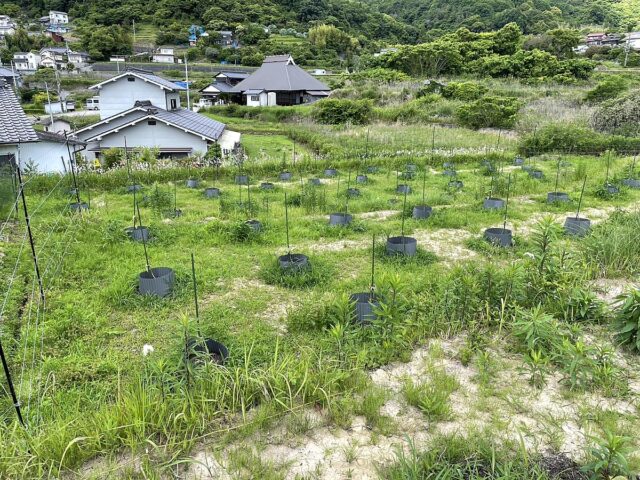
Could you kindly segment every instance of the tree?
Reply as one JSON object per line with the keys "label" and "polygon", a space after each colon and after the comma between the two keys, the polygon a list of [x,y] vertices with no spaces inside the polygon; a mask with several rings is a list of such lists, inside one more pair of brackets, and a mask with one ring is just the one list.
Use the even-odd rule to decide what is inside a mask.
{"label": "tree", "polygon": [[82,45],[94,60],[105,60],[114,55],[119,55],[130,54],[132,51],[132,39],[127,29],[120,26],[112,26],[108,27],[98,26],[94,26],[90,28],[88,27],[79,32]]}

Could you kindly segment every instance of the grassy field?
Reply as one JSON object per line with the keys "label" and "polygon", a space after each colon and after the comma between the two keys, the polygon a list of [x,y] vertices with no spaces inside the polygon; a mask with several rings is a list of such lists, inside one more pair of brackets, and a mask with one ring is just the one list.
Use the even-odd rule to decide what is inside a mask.
{"label": "grassy field", "polygon": [[[313,188],[306,179],[322,175],[326,162],[307,158],[291,183],[277,182],[278,157],[293,146],[284,135],[246,135],[245,146],[252,157],[266,156],[246,168],[272,162],[271,173],[258,168],[250,188],[234,185],[231,169],[216,180],[211,171],[198,174],[204,182],[195,190],[171,183],[152,184],[155,172],[134,174],[145,187],[139,214],[153,236],[146,247],[150,265],[174,268],[178,280],[173,295],[161,300],[138,295],[137,274],[145,270],[145,247],[126,238],[124,228],[132,224],[133,198],[123,187],[105,186],[109,177],[80,176],[81,185],[90,184],[91,210],[81,215],[68,215],[67,179],[61,184],[34,180],[27,190],[46,294],[46,306],[39,302],[28,250],[23,243],[24,223],[7,223],[8,240],[3,243],[1,291],[9,293],[4,316],[3,338],[29,427],[26,434],[13,420],[13,406],[5,398],[0,475],[7,478],[41,478],[61,475],[102,478],[111,470],[120,477],[165,475],[176,470],[210,475],[200,464],[205,457],[234,478],[291,478],[292,471],[306,475],[325,468],[319,460],[300,472],[289,465],[309,446],[340,453],[341,471],[372,475],[374,462],[358,461],[359,454],[372,454],[377,444],[386,445],[384,478],[420,478],[428,472],[482,468],[515,469],[512,478],[551,477],[543,462],[564,452],[581,465],[589,462],[590,436],[633,437],[640,425],[636,414],[638,357],[614,346],[611,330],[612,307],[594,294],[594,281],[605,284],[615,277],[622,286],[637,275],[638,244],[628,232],[637,232],[639,191],[623,189],[621,195],[604,199],[597,188],[605,182],[606,164],[596,157],[567,157],[560,171],[558,189],[570,194],[570,204],[547,205],[546,193],[555,189],[557,157],[546,156],[529,161],[545,173],[540,181],[508,163],[495,164],[499,172],[494,181],[470,150],[496,145],[498,132],[477,133],[442,129],[436,149],[456,160],[462,191],[451,190],[440,159],[418,151],[430,144],[429,128],[372,127],[368,144],[383,155],[364,156],[361,164],[380,167],[361,188],[361,197],[346,200],[345,191],[357,170],[349,159],[331,161],[341,175]],[[372,235],[376,235],[375,291],[383,303],[378,320],[366,329],[352,322],[347,296],[370,288]],[[184,364],[184,338],[203,335],[228,346],[231,356],[226,366]],[[503,212],[487,212],[480,207],[486,195],[506,197],[509,174],[511,181],[507,226],[513,230],[515,247],[501,250],[482,241],[483,229],[503,224]],[[585,172],[589,175],[580,214],[600,223],[585,240],[566,239],[553,228],[576,210]],[[295,276],[281,273],[275,257],[287,253],[284,195],[288,194],[290,251],[309,255],[312,270]],[[403,230],[418,240],[418,255],[408,260],[385,255],[385,240]],[[366,145],[365,128],[337,132],[335,143]],[[462,448],[450,434],[462,428],[490,438]],[[446,459],[422,457],[436,435],[453,452]],[[328,227],[327,214],[347,210],[355,216],[350,228]],[[545,405],[549,398],[571,404],[570,410],[530,409],[524,399],[530,397]],[[411,206],[422,202],[434,207],[434,215],[424,222],[410,219]],[[613,158],[609,179],[621,179],[631,158]],[[195,258],[200,316],[196,320],[191,279],[191,252]],[[625,442],[631,467],[638,469],[637,438]],[[204,199],[201,188],[216,185],[223,190],[221,201]],[[419,167],[414,179],[400,179],[404,162],[413,160]],[[272,432],[283,431],[296,440],[280,450]],[[351,444],[313,435],[344,430]],[[243,226],[248,218],[260,219],[264,229],[257,235]],[[411,185],[403,221],[404,197],[395,192],[397,182]],[[406,148],[416,150],[389,163],[385,155]],[[366,436],[349,434],[361,420],[366,426]],[[174,202],[184,213],[178,218],[166,217]],[[277,183],[274,191],[259,190],[260,180]],[[15,259],[19,259],[15,283],[9,288]],[[143,356],[143,345],[151,345],[154,352]],[[516,454],[508,453],[510,442],[517,442]],[[532,459],[529,467],[522,467],[521,456]],[[490,462],[492,448],[499,465]],[[522,422],[511,430],[514,417]]]}

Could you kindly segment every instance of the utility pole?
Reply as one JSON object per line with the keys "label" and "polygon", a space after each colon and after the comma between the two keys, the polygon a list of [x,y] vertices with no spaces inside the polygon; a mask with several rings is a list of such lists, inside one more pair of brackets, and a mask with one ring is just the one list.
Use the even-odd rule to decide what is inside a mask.
{"label": "utility pole", "polygon": [[132,20],[133,32],[133,43],[135,46],[136,40],[136,35],[135,20]]}
{"label": "utility pole", "polygon": [[[45,82],[45,86],[47,98],[48,105],[49,107],[49,113],[51,124],[52,128],[54,120],[52,111],[51,106],[50,95],[48,86],[47,82]],[[18,164],[18,169],[20,168]]]}
{"label": "utility pole", "polygon": [[187,106],[188,110],[191,110],[190,101],[189,79],[188,74],[188,63],[186,52],[184,56],[185,68],[185,73],[186,85],[187,93],[186,91],[187,99]]}

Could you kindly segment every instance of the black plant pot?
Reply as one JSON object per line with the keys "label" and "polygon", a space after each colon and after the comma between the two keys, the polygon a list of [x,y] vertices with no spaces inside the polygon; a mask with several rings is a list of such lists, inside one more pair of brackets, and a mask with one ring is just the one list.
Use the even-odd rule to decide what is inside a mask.
{"label": "black plant pot", "polygon": [[247,175],[236,175],[235,178],[235,184],[240,185],[248,185],[249,181],[249,179]]}
{"label": "black plant pot", "polygon": [[368,182],[368,177],[365,175],[357,175],[356,178],[356,183],[360,184],[364,184]]}
{"label": "black plant pot", "polygon": [[213,187],[211,187],[204,190],[204,196],[207,198],[219,198],[221,194],[221,193],[220,189]]}
{"label": "black plant pot", "polygon": [[443,175],[453,177],[457,175],[456,171],[451,169],[446,169],[448,170],[444,170]]}
{"label": "black plant pot", "polygon": [[177,218],[182,216],[183,214],[182,210],[180,209],[173,209],[167,213],[167,217],[173,218]]}
{"label": "black plant pot", "polygon": [[514,160],[513,165],[517,166],[521,166],[524,165],[524,159],[520,157],[516,157]]}
{"label": "black plant pot", "polygon": [[529,173],[532,171],[533,171],[533,166],[529,165],[522,165],[522,170]]}
{"label": "black plant pot", "polygon": [[130,193],[137,192],[143,189],[142,185],[136,184],[132,185],[127,186],[127,192]]}
{"label": "black plant pot", "polygon": [[186,187],[189,188],[197,188],[199,184],[199,181],[196,179],[188,179],[186,182]]}
{"label": "black plant pot", "polygon": [[360,190],[356,188],[348,188],[347,191],[347,195],[350,197],[356,197],[360,196]]}
{"label": "black plant pot", "polygon": [[495,227],[497,228],[489,228],[485,230],[484,234],[484,238],[490,243],[496,246],[503,247],[511,247],[513,243],[512,233],[510,229],[501,228]]}
{"label": "black plant pot", "polygon": [[488,168],[492,168],[492,164],[489,160],[485,159],[481,161],[481,166]]}
{"label": "black plant pot", "polygon": [[220,365],[224,365],[229,357],[228,349],[221,343],[209,338],[197,339],[192,338],[188,340],[187,345],[188,359],[192,362],[204,361],[207,360]]}
{"label": "black plant pot", "polygon": [[272,190],[276,187],[275,186],[273,183],[269,182],[262,182],[260,185],[260,189],[265,190]]}
{"label": "black plant pot", "polygon": [[289,181],[292,179],[293,175],[291,172],[285,171],[286,172],[281,172],[279,175],[279,180],[282,181]]}
{"label": "black plant pot", "polygon": [[151,295],[159,297],[164,297],[168,295],[172,292],[175,281],[175,274],[172,269],[165,267],[156,267],[158,268],[153,268],[149,271],[144,271],[139,274],[139,293],[142,295]]}
{"label": "black plant pot", "polygon": [[417,205],[413,207],[412,216],[415,219],[425,219],[429,218],[432,214],[432,208],[431,206],[423,205]]}
{"label": "black plant pot", "polygon": [[322,183],[320,179],[318,178],[310,178],[308,181],[309,184],[315,186],[320,186]]}
{"label": "black plant pot", "polygon": [[78,203],[79,202],[74,202],[69,205],[71,213],[72,212],[78,212],[82,211],[89,210],[89,206],[86,202],[82,202]]}
{"label": "black plant pot", "polygon": [[497,198],[486,198],[483,203],[483,208],[487,210],[492,210],[503,209],[505,206],[505,201],[501,199]]}
{"label": "black plant pot", "polygon": [[405,171],[415,173],[417,170],[417,165],[412,163],[408,163],[410,164],[405,165]]}
{"label": "black plant pot", "polygon": [[620,191],[618,187],[614,185],[610,184],[608,184],[604,187],[608,194],[613,195],[617,195],[619,192]]}
{"label": "black plant pot", "polygon": [[333,177],[337,176],[338,173],[336,169],[330,168],[324,170],[324,176],[329,177]]}
{"label": "black plant pot", "polygon": [[463,188],[464,186],[463,182],[459,180],[453,180],[455,181],[451,181],[448,183],[448,187],[450,188],[459,190]]}
{"label": "black plant pot", "polygon": [[570,202],[570,199],[568,194],[563,192],[549,192],[547,195],[547,203],[565,203]]}
{"label": "black plant pot", "polygon": [[533,169],[529,171],[529,176],[532,178],[537,179],[541,179],[544,177],[544,173],[540,170],[533,170]]}
{"label": "black plant pot", "polygon": [[443,168],[446,169],[454,169],[454,163],[450,162],[444,162],[443,164]]}
{"label": "black plant pot", "polygon": [[379,169],[377,166],[368,166],[366,170],[368,174],[374,174],[378,173]]}
{"label": "black plant pot", "polygon": [[409,185],[405,184],[399,184],[396,189],[396,193],[403,194],[410,194],[411,192],[411,188]]}
{"label": "black plant pot", "polygon": [[129,227],[125,229],[125,231],[131,240],[135,241],[140,242],[144,241],[145,242],[149,241],[149,231],[148,227],[144,226],[137,226],[135,227]]}
{"label": "black plant pot", "polygon": [[260,232],[262,230],[262,226],[261,222],[255,219],[251,219],[246,221],[244,223],[256,232]]}
{"label": "black plant pot", "polygon": [[307,255],[291,253],[293,254],[286,254],[278,257],[278,261],[281,269],[285,271],[294,272],[304,270],[311,267]]}
{"label": "black plant pot", "polygon": [[633,189],[640,189],[640,179],[637,179],[630,178],[622,180],[623,185]]}
{"label": "black plant pot", "polygon": [[400,178],[408,180],[415,178],[415,172],[405,171],[400,176]]}
{"label": "black plant pot", "polygon": [[363,292],[361,293],[357,293],[350,295],[350,302],[354,305],[353,318],[355,322],[361,325],[365,325],[369,324],[377,318],[377,316],[374,310],[379,307],[380,303],[375,296],[368,292]]}
{"label": "black plant pot", "polygon": [[332,213],[329,217],[329,225],[335,225],[340,226],[349,225],[352,221],[352,215],[347,213]]}
{"label": "black plant pot", "polygon": [[581,217],[567,217],[565,221],[564,228],[566,235],[579,237],[583,237],[589,233],[591,226],[591,222],[589,219]]}
{"label": "black plant pot", "polygon": [[396,237],[389,237],[387,241],[386,248],[387,254],[392,255],[397,255],[412,256],[416,255],[417,251],[417,241],[415,238],[404,236],[398,236]]}

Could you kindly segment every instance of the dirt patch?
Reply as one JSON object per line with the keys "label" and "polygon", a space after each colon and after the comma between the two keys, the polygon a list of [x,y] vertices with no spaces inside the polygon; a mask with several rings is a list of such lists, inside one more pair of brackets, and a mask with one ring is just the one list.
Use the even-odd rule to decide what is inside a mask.
{"label": "dirt patch", "polygon": [[444,259],[445,263],[449,263],[476,257],[477,253],[465,247],[463,242],[472,237],[471,233],[465,230],[457,229],[438,229],[436,230],[417,230],[410,235],[418,240],[418,245],[426,250],[431,252]]}
{"label": "dirt patch", "polygon": [[591,282],[591,285],[595,294],[597,295],[599,299],[610,305],[616,302],[616,297],[639,287],[637,283],[631,280],[625,279],[608,279],[602,278]]}
{"label": "dirt patch", "polygon": [[357,217],[362,219],[385,220],[390,217],[396,214],[398,214],[401,212],[398,210],[381,210],[379,211],[367,212],[356,214]]}

